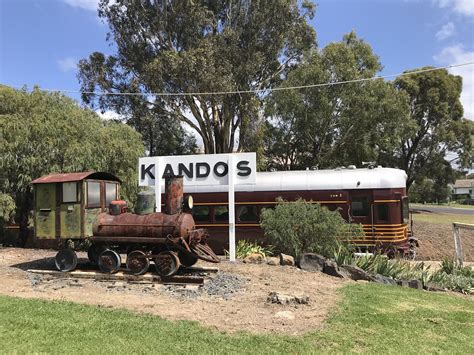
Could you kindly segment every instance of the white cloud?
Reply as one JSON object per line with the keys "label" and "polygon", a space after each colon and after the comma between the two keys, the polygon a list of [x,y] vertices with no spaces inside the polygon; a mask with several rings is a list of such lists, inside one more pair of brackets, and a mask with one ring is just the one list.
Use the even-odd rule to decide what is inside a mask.
{"label": "white cloud", "polygon": [[77,69],[78,62],[75,58],[71,57],[66,57],[68,58],[58,60],[57,62],[59,66],[60,69],[64,72],[72,71]]}
{"label": "white cloud", "polygon": [[474,0],[433,0],[434,3],[438,6],[442,8],[446,8],[448,7],[453,8],[454,11],[462,15],[469,16],[474,16]]}
{"label": "white cloud", "polygon": [[[463,80],[463,88],[461,96],[461,101],[464,108],[464,116],[470,119],[474,120],[474,65],[469,65],[465,66],[448,69],[451,74],[462,76]],[[466,51],[463,46],[458,44],[453,46],[446,47],[438,54],[433,57],[438,62],[443,65],[458,64],[470,62],[474,62],[474,51]]]}
{"label": "white cloud", "polygon": [[442,27],[436,34],[436,38],[439,40],[443,40],[448,38],[452,36],[455,32],[455,27],[453,23],[451,21],[443,26]]}
{"label": "white cloud", "polygon": [[100,110],[96,110],[95,112],[104,120],[123,120],[123,117],[115,112],[111,110],[106,111],[102,113]]}
{"label": "white cloud", "polygon": [[98,4],[98,0],[63,0],[65,3],[73,7],[81,8],[82,9],[92,11],[97,11]]}

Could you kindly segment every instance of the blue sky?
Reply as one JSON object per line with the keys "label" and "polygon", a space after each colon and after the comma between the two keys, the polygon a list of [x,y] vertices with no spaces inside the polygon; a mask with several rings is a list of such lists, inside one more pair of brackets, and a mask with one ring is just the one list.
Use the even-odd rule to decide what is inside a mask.
{"label": "blue sky", "polygon": [[[319,0],[316,15],[312,22],[316,30],[320,48],[332,41],[339,41],[343,35],[353,29],[370,44],[379,56],[384,67],[382,74],[396,74],[406,70],[428,65],[439,66],[474,61],[474,0]],[[0,83],[20,87],[26,84],[30,89],[34,84],[50,89],[79,90],[79,85],[76,76],[76,62],[94,51],[113,53],[114,49],[105,40],[107,28],[98,18],[96,12],[97,0],[0,0]],[[464,79],[464,88],[462,98],[466,116],[474,120],[474,65],[450,70],[455,74],[462,75]],[[78,100],[78,94],[68,94]]]}

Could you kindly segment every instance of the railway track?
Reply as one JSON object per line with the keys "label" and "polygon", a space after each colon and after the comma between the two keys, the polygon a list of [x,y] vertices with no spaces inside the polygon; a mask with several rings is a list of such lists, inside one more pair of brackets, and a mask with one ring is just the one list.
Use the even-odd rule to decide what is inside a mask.
{"label": "railway track", "polygon": [[218,268],[204,267],[194,267],[182,268],[179,275],[169,276],[160,276],[151,272],[141,275],[134,275],[121,270],[116,273],[110,274],[100,272],[91,268],[90,265],[85,265],[84,269],[78,269],[68,272],[64,272],[53,270],[27,269],[27,272],[55,278],[70,279],[88,279],[100,281],[124,281],[136,283],[143,283],[172,284],[187,284],[202,285],[209,274],[218,272]]}

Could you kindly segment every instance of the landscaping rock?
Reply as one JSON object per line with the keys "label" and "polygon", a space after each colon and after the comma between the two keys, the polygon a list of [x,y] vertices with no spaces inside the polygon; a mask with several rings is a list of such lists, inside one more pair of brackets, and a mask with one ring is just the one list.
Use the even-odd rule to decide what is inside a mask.
{"label": "landscaping rock", "polygon": [[261,254],[257,253],[253,253],[244,258],[243,262],[245,263],[252,264],[260,264],[264,262],[265,262],[265,257]]}
{"label": "landscaping rock", "polygon": [[312,253],[306,253],[301,256],[299,260],[298,265],[302,270],[313,272],[322,272],[324,267],[324,264],[326,260],[326,258],[318,254]]}
{"label": "landscaping rock", "polygon": [[408,281],[408,287],[416,289],[423,289],[422,281],[415,279],[413,280]]}
{"label": "landscaping rock", "polygon": [[278,292],[270,292],[270,293],[267,300],[272,303],[283,304],[308,304],[309,302],[309,296],[298,296],[282,294]]}
{"label": "landscaping rock", "polygon": [[342,278],[350,278],[348,273],[344,270],[340,269],[335,261],[327,259],[324,264],[323,268],[323,272],[328,275],[337,277]]}
{"label": "landscaping rock", "polygon": [[352,265],[344,265],[338,269],[342,270],[341,269],[346,271],[350,278],[355,281],[363,280],[365,281],[369,281],[371,280],[371,276],[365,271],[359,267]]}
{"label": "landscaping rock", "polygon": [[279,265],[280,265],[280,259],[277,257],[268,257],[267,260],[267,264],[270,265],[274,266]]}
{"label": "landscaping rock", "polygon": [[397,285],[403,287],[409,287],[409,281],[407,280],[403,280],[404,279],[400,280],[397,280]]}
{"label": "landscaping rock", "polygon": [[292,256],[281,253],[280,256],[280,264],[284,266],[294,266],[295,264],[294,258]]}
{"label": "landscaping rock", "polygon": [[397,285],[397,282],[393,279],[389,277],[384,276],[379,274],[374,274],[376,275],[372,276],[372,281],[383,284],[392,285]]}
{"label": "landscaping rock", "polygon": [[424,288],[428,291],[445,292],[446,292],[446,290],[437,284],[432,282],[428,282],[425,286]]}

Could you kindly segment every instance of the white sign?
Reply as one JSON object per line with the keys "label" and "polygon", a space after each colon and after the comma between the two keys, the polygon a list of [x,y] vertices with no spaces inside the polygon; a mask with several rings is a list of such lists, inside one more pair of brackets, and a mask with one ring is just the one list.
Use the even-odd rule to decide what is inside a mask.
{"label": "white sign", "polygon": [[229,221],[229,255],[231,261],[235,261],[235,201],[234,186],[240,184],[256,184],[256,153],[236,153],[234,154],[216,154],[179,156],[149,157],[140,158],[138,167],[139,179],[139,186],[155,186],[155,195],[157,212],[161,212],[161,192],[164,185],[163,177],[170,175],[182,175],[184,180],[184,185],[228,185]]}
{"label": "white sign", "polygon": [[237,153],[233,154],[216,154],[196,155],[151,157],[139,158],[139,186],[154,186],[157,173],[156,165],[159,165],[160,174],[163,178],[167,175],[182,175],[184,179],[184,185],[188,186],[199,185],[228,185],[229,181],[229,156],[232,155],[234,176],[233,181],[234,185],[241,184],[255,184],[256,178],[256,153]]}

